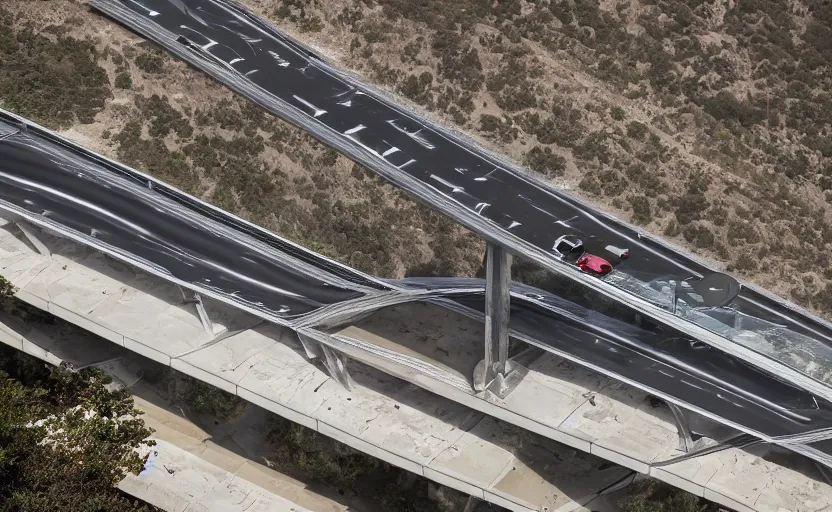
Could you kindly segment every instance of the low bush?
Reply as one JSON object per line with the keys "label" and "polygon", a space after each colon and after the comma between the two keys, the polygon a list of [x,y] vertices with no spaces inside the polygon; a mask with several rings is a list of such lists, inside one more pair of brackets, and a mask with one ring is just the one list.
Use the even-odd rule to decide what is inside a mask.
{"label": "low bush", "polygon": [[636,121],[631,121],[627,126],[627,135],[631,138],[639,141],[643,140],[648,132],[647,126],[640,122]]}
{"label": "low bush", "polygon": [[120,73],[116,76],[115,83],[115,87],[121,89],[131,89],[133,85],[131,73],[125,71]]}
{"label": "low bush", "polygon": [[631,197],[630,204],[633,210],[633,214],[632,221],[638,224],[644,225],[649,223],[652,219],[651,207],[648,198],[642,195],[638,195]]}
{"label": "low bush", "polygon": [[541,173],[550,179],[563,176],[566,166],[566,160],[561,156],[553,152],[551,148],[534,147],[524,156],[524,164],[533,170]]}

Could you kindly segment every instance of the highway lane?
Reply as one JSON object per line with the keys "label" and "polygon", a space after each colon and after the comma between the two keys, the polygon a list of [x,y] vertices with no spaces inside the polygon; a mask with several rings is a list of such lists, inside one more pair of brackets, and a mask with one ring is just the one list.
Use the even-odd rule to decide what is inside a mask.
{"label": "highway lane", "polygon": [[[615,270],[643,281],[665,275],[684,277],[710,274],[711,270],[686,256],[644,237],[629,227],[593,212],[578,200],[538,182],[497,161],[479,149],[460,141],[333,71],[307,49],[288,39],[263,22],[232,3],[219,0],[93,0],[93,5],[105,10],[115,1],[149,23],[155,24],[176,35],[180,44],[227,68],[230,72],[295,107],[325,128],[336,132],[355,145],[428,188],[446,203],[462,207],[486,220],[499,231],[515,236],[550,255],[554,241],[563,234],[575,234],[603,246],[610,245],[630,249],[631,257],[619,264]],[[753,290],[744,287],[732,307],[740,312],[786,326],[790,329],[832,345],[832,330],[827,323],[801,313]],[[629,293],[636,293],[638,287],[628,287]],[[493,234],[481,232],[487,238]]]}
{"label": "highway lane", "polygon": [[[280,320],[285,326],[299,325],[305,317],[325,305],[346,304],[375,290],[355,283],[368,282],[384,290],[482,290],[483,280],[462,278],[448,279],[418,279],[384,282],[337,264],[268,233],[260,232],[261,241],[247,234],[237,218],[213,209],[146,176],[95,155],[42,130],[0,113],[0,160],[0,207],[8,211],[23,211],[61,227],[62,232],[86,235],[78,240],[94,248],[113,248],[130,263],[134,256],[147,263],[162,277],[179,279],[197,291],[208,290],[271,321]],[[832,404],[746,363],[671,330],[648,330],[604,315],[560,297],[523,285],[513,285],[511,328],[524,340],[744,431],[771,440],[832,431]],[[483,313],[482,293],[454,294],[458,304]],[[283,253],[277,247],[290,247],[294,254]]]}
{"label": "highway lane", "polygon": [[79,165],[63,150],[24,133],[15,133],[0,140],[0,200],[37,215],[42,215],[69,228],[133,255],[182,281],[224,293],[250,305],[267,309],[272,314],[288,318],[310,312],[324,305],[359,297],[363,294],[324,274],[304,271],[290,258],[276,258],[242,236],[230,237],[201,217],[183,215],[179,206],[150,191],[93,165]]}

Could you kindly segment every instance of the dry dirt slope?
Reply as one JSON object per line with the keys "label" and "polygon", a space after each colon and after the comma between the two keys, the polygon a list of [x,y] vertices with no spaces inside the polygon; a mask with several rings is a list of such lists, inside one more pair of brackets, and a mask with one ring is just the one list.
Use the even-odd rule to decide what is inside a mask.
{"label": "dry dirt slope", "polygon": [[[251,7],[336,60],[549,177],[553,181],[654,232],[676,239],[744,277],[828,315],[832,310],[832,142],[828,136],[832,119],[832,8],[820,2],[746,0],[729,3],[699,1],[617,2],[434,0],[246,0]],[[7,0],[0,11],[0,101],[7,108],[36,119],[82,143],[141,168],[273,230],[362,269],[390,276],[413,273],[471,274],[480,262],[482,244],[458,227],[407,198],[307,136],[270,117],[116,25],[90,12],[81,0]]]}

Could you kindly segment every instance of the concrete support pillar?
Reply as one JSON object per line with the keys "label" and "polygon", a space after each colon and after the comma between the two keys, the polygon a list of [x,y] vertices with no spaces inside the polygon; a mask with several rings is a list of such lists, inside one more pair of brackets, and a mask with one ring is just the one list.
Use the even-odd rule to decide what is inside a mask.
{"label": "concrete support pillar", "polygon": [[209,337],[214,338],[215,336],[213,324],[205,308],[200,294],[196,292],[187,291],[182,287],[177,285],[182,296],[184,304],[194,304],[198,316],[205,330]]}
{"label": "concrete support pillar", "polygon": [[354,389],[354,382],[348,370],[347,362],[348,358],[343,354],[306,335],[299,332],[298,337],[303,347],[307,357],[310,359],[318,359],[324,366],[332,378],[340,384],[346,389],[350,391]]}
{"label": "concrete support pillar", "polygon": [[510,299],[509,290],[511,266],[511,255],[501,247],[488,243],[487,252],[486,290],[485,301],[486,317],[485,321],[486,351],[485,359],[490,363],[486,365],[493,375],[499,374],[505,375],[508,356],[508,326],[510,311]]}
{"label": "concrete support pillar", "polygon": [[667,404],[673,415],[677,425],[679,441],[679,450],[686,453],[691,451],[694,447],[694,439],[687,420],[682,409],[672,403],[668,402]]}
{"label": "concrete support pillar", "polygon": [[40,254],[44,256],[51,256],[51,253],[44,243],[39,239],[33,227],[26,222],[21,220],[17,222],[17,226],[25,237]]}
{"label": "concrete support pillar", "polygon": [[487,247],[486,284],[485,301],[485,356],[483,364],[477,366],[477,374],[474,379],[476,389],[480,391],[487,387],[497,394],[502,395],[506,388],[505,379],[507,371],[509,342],[508,327],[510,312],[510,298],[509,291],[511,268],[511,255],[501,247],[489,243]]}

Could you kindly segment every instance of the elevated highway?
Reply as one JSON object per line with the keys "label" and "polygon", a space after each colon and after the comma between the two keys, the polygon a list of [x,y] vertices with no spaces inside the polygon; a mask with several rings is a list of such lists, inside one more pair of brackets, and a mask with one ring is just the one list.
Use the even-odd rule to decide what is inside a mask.
{"label": "elevated highway", "polygon": [[[21,287],[17,297],[87,331],[71,333],[49,324],[25,324],[0,312],[0,341],[55,365],[66,361],[78,367],[98,365],[132,387],[144,371],[162,363],[396,466],[517,512],[594,511],[593,500],[632,481],[633,469],[737,511],[773,512],[819,510],[832,505],[832,487],[810,461],[771,445],[750,441],[713,447],[690,458],[680,449],[677,427],[671,411],[654,403],[646,393],[575,365],[550,353],[520,353],[511,362],[526,374],[513,393],[504,399],[489,395],[463,397],[433,384],[444,396],[424,390],[424,379],[417,372],[397,378],[353,360],[348,363],[355,385],[348,391],[308,355],[291,329],[261,322],[209,298],[202,305],[213,322],[213,335],[206,332],[195,303],[184,301],[177,286],[68,240],[38,233],[51,255],[39,255],[11,224],[0,228],[0,271]],[[480,357],[482,326],[467,317],[419,309],[439,307],[425,304],[386,310],[386,316],[372,317],[343,329],[352,336],[374,335],[388,341],[387,348],[406,355],[405,345],[419,350],[420,358],[437,361],[436,353],[450,352],[442,361],[454,368],[469,368]],[[395,334],[391,318],[437,318],[447,332],[443,335],[425,328],[413,330],[411,338]],[[31,273],[8,261],[22,253],[33,266]],[[128,492],[136,491],[141,481],[124,483]],[[173,499],[175,487],[159,498]],[[162,439],[176,438],[163,428]],[[164,485],[155,471],[154,485]],[[436,348],[426,349],[425,336]],[[217,464],[218,452],[209,458]],[[239,477],[254,478],[249,471]]]}
{"label": "elevated highway", "polygon": [[[387,384],[372,386],[395,393],[397,377],[426,389],[407,411],[420,410],[419,421],[439,424],[421,432],[428,446],[442,429],[466,430],[444,414],[453,403],[580,451],[661,479],[739,510],[773,510],[768,505],[798,510],[786,496],[818,501],[808,489],[823,483],[822,473],[799,478],[791,468],[765,461],[766,472],[791,475],[773,497],[765,491],[736,494],[745,480],[733,473],[740,464],[763,464],[760,454],[779,449],[797,467],[826,460],[822,441],[826,402],[734,359],[724,378],[747,377],[748,390],[680,364],[680,355],[645,351],[650,334],[529,287],[513,286],[512,339],[530,344],[506,362],[517,380],[507,397],[476,389],[470,371],[481,358],[484,283],[474,280],[385,282],[353,271],[204,204],[142,174],[82,149],[31,123],[6,113],[0,129],[1,216],[0,273],[17,285],[19,298],[138,354],[180,370],[401,467],[501,504],[507,499],[518,510],[542,509],[548,502],[535,494],[496,493],[497,477],[482,481],[483,469],[470,459],[439,469],[435,451],[401,439],[418,439],[411,429],[398,438],[392,423],[381,422],[370,431],[360,412],[349,408],[322,410],[328,396],[350,404],[367,382],[360,371],[350,373],[348,357],[383,371],[375,374]],[[222,261],[224,280],[169,271],[153,258],[173,254],[194,266],[215,255],[198,253],[201,243],[183,243],[205,236],[235,244],[239,259],[252,252],[279,271],[308,277],[324,290],[345,294],[339,300],[318,300],[301,313],[280,312],[285,296],[267,287],[262,305],[234,292],[235,279],[263,288],[256,275],[238,271],[233,257]],[[700,394],[702,410],[661,389],[655,389],[606,368],[626,346],[653,362],[640,369],[664,368],[722,386],[711,395]],[[391,308],[436,308],[426,316],[442,319],[435,330],[415,339],[379,328],[391,324],[377,319]],[[756,423],[729,420],[713,412],[715,403],[730,402],[721,390],[756,407]],[[569,348],[601,344],[603,332],[612,343],[600,363],[570,352]],[[307,379],[310,357],[321,359],[328,372]],[[699,360],[710,367],[732,358],[708,348],[711,357]],[[653,394],[686,409],[680,422],[671,408],[650,398]],[[179,243],[168,226],[181,226],[191,234]],[[10,334],[8,341],[33,350],[22,335]],[[145,207],[131,211],[132,195],[148,199]],[[447,404],[427,412],[417,402]],[[784,436],[759,431],[763,427],[789,432]],[[564,335],[562,346],[544,340],[547,330],[551,340]],[[151,216],[168,215],[163,229]],[[387,407],[399,412],[402,406],[387,398]],[[765,397],[752,395],[762,381]],[[693,439],[703,434],[724,443]],[[656,348],[672,341],[658,337]],[[320,393],[327,381],[331,394]],[[521,319],[540,314],[536,322]],[[397,420],[413,429],[411,420]]]}
{"label": "elevated highway", "polygon": [[[401,359],[362,339],[328,333],[381,309],[399,304],[430,301],[480,321],[489,317],[483,300],[487,283],[474,279],[415,279],[385,282],[341,265],[256,228],[145,175],[77,147],[39,127],[6,113],[0,126],[0,207],[45,256],[50,252],[31,232],[30,224],[50,230],[188,290],[186,299],[199,303],[210,297],[255,317],[296,330],[311,354],[335,350],[359,358],[374,358],[378,365],[395,365],[423,375],[422,382],[432,380],[449,384],[464,393],[473,393],[476,387],[432,365]],[[512,306],[508,332],[517,339],[639,388],[666,401],[763,440],[781,444],[830,465],[829,454],[812,445],[832,436],[832,405],[825,398],[765,372],[739,358],[691,340],[674,330],[656,331],[611,318],[565,299],[527,286],[515,285],[508,288]],[[34,259],[17,257],[18,272],[27,274]],[[335,355],[328,354],[334,375],[348,385],[348,377],[339,372]],[[214,321],[203,314],[207,332]]]}
{"label": "elevated highway", "polygon": [[[165,48],[285,120],[292,123],[383,176],[418,199],[458,221],[491,242],[583,285],[600,299],[608,297],[655,327],[708,345],[827,399],[831,399],[832,331],[829,323],[769,294],[744,285],[728,308],[708,309],[690,299],[680,305],[675,291],[686,279],[706,277],[713,272],[697,259],[598,211],[459,136],[404,109],[378,91],[326,63],[310,49],[289,38],[233,0],[91,0],[93,6]],[[630,256],[603,278],[586,274],[561,260],[553,250],[554,242],[562,235],[576,235],[603,247],[627,248]]]}

